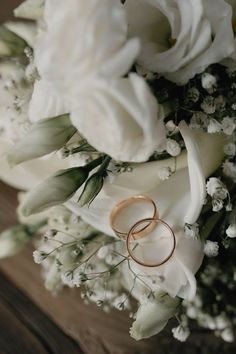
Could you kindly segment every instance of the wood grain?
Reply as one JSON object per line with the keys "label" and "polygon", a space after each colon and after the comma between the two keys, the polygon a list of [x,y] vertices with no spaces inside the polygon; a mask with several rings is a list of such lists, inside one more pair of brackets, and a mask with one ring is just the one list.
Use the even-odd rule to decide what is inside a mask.
{"label": "wood grain", "polygon": [[51,321],[26,297],[11,283],[0,272],[0,284],[1,282],[0,292],[0,353],[6,352],[11,354],[15,353],[48,354],[63,354],[67,353],[74,354],[83,354],[76,342],[67,336]]}

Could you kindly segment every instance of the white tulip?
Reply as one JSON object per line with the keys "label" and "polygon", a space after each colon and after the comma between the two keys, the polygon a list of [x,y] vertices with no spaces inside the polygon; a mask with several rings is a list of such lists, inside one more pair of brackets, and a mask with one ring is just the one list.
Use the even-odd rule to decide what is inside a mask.
{"label": "white tulip", "polygon": [[128,15],[130,27],[130,36],[138,35],[142,41],[142,51],[138,61],[143,66],[147,69],[164,75],[166,78],[179,84],[184,84],[198,73],[203,72],[208,65],[219,62],[228,57],[234,52],[235,48],[234,37],[231,20],[232,20],[232,8],[223,0],[216,0],[213,5],[211,0],[194,0],[178,1],[172,0],[168,1],[162,0],[127,0],[125,3]]}
{"label": "white tulip", "polygon": [[179,298],[171,298],[168,294],[162,293],[155,294],[155,298],[140,305],[137,313],[136,318],[130,330],[131,337],[137,340],[148,338],[161,332],[168,322],[169,319],[175,315],[177,311],[181,301]]}
{"label": "white tulip", "polygon": [[163,109],[157,102],[144,80],[136,74],[130,74],[129,78],[123,78],[111,80],[99,80],[88,86],[87,90],[75,96],[76,99],[72,103],[71,119],[73,123],[87,140],[93,146],[99,151],[106,153],[116,160],[138,162],[146,161],[154,151],[165,142],[165,130],[163,121],[164,115]]}
{"label": "white tulip", "polygon": [[[105,182],[103,189],[97,197],[89,207],[79,208],[76,202],[80,193],[72,200],[66,203],[67,207],[77,214],[82,216],[84,220],[96,228],[109,235],[114,235],[109,222],[110,213],[117,203],[123,199],[136,195],[147,195],[155,201],[161,218],[165,220],[174,230],[177,240],[177,246],[173,256],[168,262],[158,268],[146,268],[132,262],[132,267],[138,274],[155,275],[165,279],[159,286],[173,297],[178,296],[185,298],[191,298],[195,295],[196,287],[196,281],[194,275],[201,264],[203,257],[203,246],[199,239],[190,238],[185,236],[185,224],[194,224],[198,218],[204,203],[206,186],[205,180],[220,164],[224,156],[223,151],[224,140],[222,136],[203,133],[193,133],[183,121],[179,127],[186,144],[187,152],[182,152],[176,159],[177,168],[176,172],[164,181],[158,178],[158,172],[161,168],[169,166],[173,170],[175,165],[175,158],[141,164],[133,167],[133,172],[122,173],[112,184]],[[123,220],[124,227],[128,229],[137,221],[137,216],[129,214],[129,220]],[[144,210],[143,215],[140,215],[139,219],[150,216],[150,210]],[[126,268],[124,276],[130,273]],[[130,287],[132,287],[132,280],[128,280]],[[140,298],[139,292],[134,296]],[[152,243],[149,248],[152,249]]]}

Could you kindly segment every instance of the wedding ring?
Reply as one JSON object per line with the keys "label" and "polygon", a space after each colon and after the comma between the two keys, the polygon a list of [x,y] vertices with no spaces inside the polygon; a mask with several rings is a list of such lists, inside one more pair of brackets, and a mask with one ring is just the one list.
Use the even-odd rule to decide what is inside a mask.
{"label": "wedding ring", "polygon": [[136,239],[141,238],[145,236],[152,231],[155,226],[155,221],[158,217],[158,215],[156,205],[152,199],[146,196],[141,195],[137,195],[123,200],[116,205],[113,209],[110,215],[110,223],[111,227],[115,233],[118,237],[124,240],[126,240],[127,235],[129,231],[125,232],[117,229],[116,226],[117,219],[121,212],[123,211],[131,205],[133,204],[140,203],[147,203],[152,205],[153,209],[153,214],[151,218],[148,218],[149,221],[147,222],[145,226],[135,232],[134,231],[132,236]]}
{"label": "wedding ring", "polygon": [[[174,233],[171,227],[164,221],[160,219],[157,219],[148,218],[137,221],[133,226],[132,226],[127,235],[126,242],[126,244],[129,256],[137,263],[143,266],[150,267],[158,267],[166,263],[172,256],[175,250],[176,246],[176,238]],[[131,240],[131,238],[136,239],[134,236],[135,234],[135,229],[144,223],[147,224],[147,222],[150,226],[151,221],[153,224],[153,222],[157,225],[158,223],[162,224],[169,233],[173,240],[173,244],[170,253],[161,261],[154,263],[146,263],[138,259],[134,254],[134,248],[136,247],[132,247]]]}

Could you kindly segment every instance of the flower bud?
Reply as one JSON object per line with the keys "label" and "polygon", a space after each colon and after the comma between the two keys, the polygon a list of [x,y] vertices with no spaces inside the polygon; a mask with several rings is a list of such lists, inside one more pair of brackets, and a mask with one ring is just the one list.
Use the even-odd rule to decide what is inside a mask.
{"label": "flower bud", "polygon": [[0,28],[0,56],[8,57],[9,56],[18,56],[23,54],[26,47],[27,47],[27,43],[20,37],[8,29],[3,25],[1,25]]}
{"label": "flower bud", "polygon": [[27,19],[32,20],[37,20],[41,18],[43,14],[44,4],[45,1],[43,0],[26,0],[17,7],[14,11],[14,13],[15,17]]}
{"label": "flower bud", "polygon": [[79,206],[83,207],[83,206],[92,202],[102,189],[104,180],[104,176],[100,173],[95,173],[90,177],[86,183],[82,193],[79,199]]}
{"label": "flower bud", "polygon": [[32,235],[29,231],[26,226],[21,225],[17,225],[7,230],[2,232],[0,235],[0,258],[3,258],[14,255],[23,249],[25,246],[30,240]]}
{"label": "flower bud", "polygon": [[89,171],[86,167],[76,167],[65,170],[61,170],[57,172],[54,176],[48,178],[28,193],[25,198],[20,208],[23,214],[23,215],[27,216],[43,211],[43,210],[56,205],[61,204],[73,196],[73,195],[81,185],[85,182],[88,177]]}
{"label": "flower bud", "polygon": [[17,144],[10,150],[7,156],[10,165],[15,165],[25,161],[40,157],[50,153],[61,148],[73,135],[76,131],[76,128],[73,127],[70,121],[69,115],[62,115],[60,116],[41,120],[33,125],[33,126],[26,136]]}
{"label": "flower bud", "polygon": [[175,315],[177,311],[181,301],[178,297],[174,298],[170,297],[167,293],[160,292],[155,295],[155,299],[149,301],[149,302],[141,304],[136,315],[136,320],[134,321],[130,331],[131,336],[136,340],[139,340],[150,337],[160,332],[166,325],[169,319]]}

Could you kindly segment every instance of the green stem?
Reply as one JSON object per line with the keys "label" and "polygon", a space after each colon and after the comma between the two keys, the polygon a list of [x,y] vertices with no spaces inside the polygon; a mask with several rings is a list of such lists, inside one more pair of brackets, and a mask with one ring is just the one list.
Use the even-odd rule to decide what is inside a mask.
{"label": "green stem", "polygon": [[104,159],[104,156],[100,157],[92,161],[83,167],[89,170],[90,171],[92,170],[103,163]]}
{"label": "green stem", "polygon": [[111,160],[111,157],[110,156],[106,156],[104,159],[104,160],[99,169],[98,172],[99,173],[104,174],[102,173],[106,172],[108,166]]}

